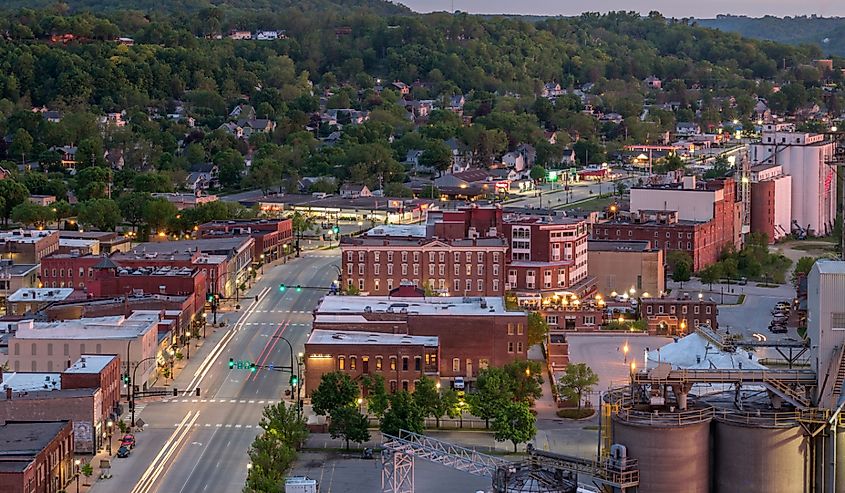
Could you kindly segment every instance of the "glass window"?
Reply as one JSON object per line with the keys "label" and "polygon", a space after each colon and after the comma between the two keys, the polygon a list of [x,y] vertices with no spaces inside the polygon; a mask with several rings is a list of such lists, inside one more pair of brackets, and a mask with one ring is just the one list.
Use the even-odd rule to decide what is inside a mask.
{"label": "glass window", "polygon": [[376,370],[381,371],[382,369],[383,364],[383,360],[382,356],[376,356],[375,362],[376,368]]}
{"label": "glass window", "polygon": [[342,356],[338,356],[338,369],[341,370],[345,370],[345,358]]}

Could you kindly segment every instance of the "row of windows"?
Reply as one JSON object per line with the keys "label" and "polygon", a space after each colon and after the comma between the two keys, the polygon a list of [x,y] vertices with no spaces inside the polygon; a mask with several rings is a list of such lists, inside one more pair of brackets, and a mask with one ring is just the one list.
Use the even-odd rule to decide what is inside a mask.
{"label": "row of windows", "polygon": [[[656,314],[666,314],[666,308],[664,304],[657,305]],[[650,315],[654,312],[654,305],[647,305],[646,308],[646,313]],[[700,304],[693,304],[693,314],[699,314],[700,310]],[[671,314],[676,314],[677,309],[676,305],[670,305],[668,313]],[[688,314],[688,305],[681,305],[681,314]],[[704,308],[705,314],[711,314],[712,306],[708,304]]]}
{"label": "row of windows", "polygon": [[[473,292],[473,280],[467,279],[463,285],[460,279],[456,279],[453,283],[453,290],[457,293],[461,292],[463,287],[465,292]],[[431,288],[435,288],[435,282],[439,290],[446,290],[445,279],[429,279],[428,283]],[[481,279],[477,279],[475,285],[479,293],[485,292],[485,281]],[[381,290],[381,280],[377,278],[373,280],[373,290],[377,292]],[[366,282],[365,278],[359,278],[357,283],[358,289],[362,291],[366,289],[365,286]],[[394,283],[393,278],[386,279],[386,288],[388,292],[394,288]],[[499,280],[492,280],[492,292],[498,292],[499,288]],[[401,282],[405,282],[412,281],[414,285],[421,286],[419,279],[402,279]],[[348,287],[354,286],[354,280],[348,277],[347,282]]]}
{"label": "row of windows", "polygon": [[[356,370],[358,365],[358,357],[354,355],[342,355],[337,357],[337,368],[340,370]],[[425,355],[425,362],[426,366],[437,366],[437,355],[429,353]],[[384,369],[384,357],[379,355],[374,357],[375,371],[381,371]],[[422,364],[423,358],[415,355],[413,363],[413,371],[422,371]],[[401,371],[407,371],[410,369],[409,365],[410,359],[408,356],[401,356]],[[370,356],[361,356],[362,369],[365,373],[369,371],[369,366]],[[389,370],[396,371],[398,368],[397,364],[398,360],[396,356],[389,356]]]}
{"label": "row of windows", "polygon": [[[46,356],[54,356],[54,347],[53,343],[47,343],[46,348]],[[31,356],[37,356],[38,343],[31,343]],[[63,346],[63,356],[70,356],[69,348],[69,344],[65,343]],[[15,343],[14,348],[14,355],[19,357],[21,348],[19,343]],[[95,354],[102,354],[102,345],[98,343],[95,346]],[[80,349],[80,354],[86,354],[86,345],[83,343],[79,345]]]}
{"label": "row of windows", "polygon": [[[46,277],[65,277],[65,271],[68,277],[73,277],[74,273],[74,269],[70,268],[66,269],[66,272],[64,268],[57,269],[54,268],[50,269],[43,269],[42,275]],[[78,277],[85,277],[85,267],[79,267],[78,272],[79,272]],[[93,278],[93,268],[88,268],[87,270],[89,278]]]}
{"label": "row of windows", "polygon": [[[415,263],[420,262],[422,252],[416,251],[409,255],[408,250],[399,252],[402,262],[407,262],[412,258]],[[466,263],[473,263],[473,252],[465,252],[462,256],[461,252],[453,252],[454,263],[460,263],[463,257]],[[429,263],[435,263],[435,257],[438,263],[446,263],[446,252],[428,252],[428,259]],[[366,261],[367,252],[363,251],[357,251],[357,260],[360,264]],[[487,252],[476,252],[476,258],[478,263],[484,263]],[[355,252],[351,251],[346,251],[346,258],[347,262],[353,262],[355,258]],[[500,252],[492,252],[492,262],[495,264],[500,263]],[[378,264],[381,260],[381,251],[372,252],[374,262]],[[398,252],[386,251],[386,258],[388,263],[394,262],[394,253]]]}
{"label": "row of windows", "polygon": [[[476,264],[476,275],[480,276],[484,275],[484,264]],[[401,275],[409,275],[408,264],[403,263],[400,267],[400,271]],[[472,264],[465,264],[465,276],[472,276]],[[380,275],[381,269],[380,263],[373,265],[373,275]],[[413,275],[420,275],[420,264],[412,264]],[[462,270],[460,265],[454,264],[454,276],[460,276]],[[394,268],[394,264],[387,264],[386,269],[387,275],[393,275]],[[358,275],[365,275],[365,264],[362,263],[358,265]],[[492,275],[499,276],[499,264],[494,264],[492,268]],[[439,276],[445,276],[445,265],[441,264],[437,270]],[[429,276],[435,275],[435,264],[429,264],[428,269]],[[354,269],[352,263],[347,263],[347,274],[352,276]]]}

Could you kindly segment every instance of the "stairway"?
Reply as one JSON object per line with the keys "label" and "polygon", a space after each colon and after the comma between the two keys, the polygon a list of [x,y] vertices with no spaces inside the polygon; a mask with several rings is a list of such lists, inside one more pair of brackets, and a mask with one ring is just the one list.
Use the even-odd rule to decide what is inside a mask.
{"label": "stairway", "polygon": [[843,383],[845,380],[845,344],[839,353],[839,361],[838,368],[836,376],[832,390],[833,400],[834,407],[838,401],[840,397]]}
{"label": "stairway", "polygon": [[766,377],[764,380],[764,384],[769,390],[778,395],[796,407],[805,409],[810,407],[810,401],[804,394],[798,391],[791,386],[778,379]]}

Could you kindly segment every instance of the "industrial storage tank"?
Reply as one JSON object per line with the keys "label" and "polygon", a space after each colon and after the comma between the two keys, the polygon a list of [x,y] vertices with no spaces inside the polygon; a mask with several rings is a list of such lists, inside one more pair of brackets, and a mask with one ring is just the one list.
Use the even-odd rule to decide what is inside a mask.
{"label": "industrial storage tank", "polygon": [[691,405],[689,410],[677,412],[671,409],[640,407],[623,407],[612,415],[612,442],[626,446],[628,458],[637,459],[639,463],[639,491],[651,493],[710,493],[710,424],[712,417],[712,409],[708,407],[698,407]]}
{"label": "industrial storage tank", "polygon": [[743,392],[740,398],[742,409],[736,409],[736,392],[728,392],[709,396],[703,400],[714,407],[713,433],[714,493],[807,493],[811,491],[813,468],[811,460],[810,441],[799,421],[800,413],[789,406],[774,410],[766,392]]}

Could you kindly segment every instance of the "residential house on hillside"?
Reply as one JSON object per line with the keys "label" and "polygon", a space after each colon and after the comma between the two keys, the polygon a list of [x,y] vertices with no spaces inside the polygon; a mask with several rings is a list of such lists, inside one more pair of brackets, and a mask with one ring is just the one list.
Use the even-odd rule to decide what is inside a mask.
{"label": "residential house on hillside", "polygon": [[31,110],[35,113],[40,113],[43,119],[50,123],[60,123],[63,117],[63,112],[50,110],[46,107],[34,108]]}
{"label": "residential house on hillside", "polygon": [[643,80],[645,86],[650,89],[658,90],[662,89],[662,80],[654,76],[650,76]]}
{"label": "residential house on hillside", "polygon": [[549,82],[545,84],[541,93],[542,97],[551,99],[563,95],[567,92],[562,89],[559,83],[555,82]]}
{"label": "residential house on hillside", "polygon": [[229,119],[242,120],[248,120],[255,119],[256,115],[254,108],[250,105],[244,104],[237,104],[232,110],[229,114]]}
{"label": "residential house on hillside", "polygon": [[235,40],[248,40],[252,39],[252,34],[250,31],[238,30],[231,30],[228,35],[229,38]]}
{"label": "residential house on hillside", "polygon": [[112,169],[117,170],[123,169],[125,162],[124,153],[122,149],[117,148],[105,151],[104,156],[105,159],[109,164]]}
{"label": "residential house on hillside", "polygon": [[205,190],[219,185],[218,179],[219,167],[211,163],[201,163],[191,166],[189,174],[185,182],[185,186],[187,189],[195,192]]}
{"label": "residential house on hillside", "polygon": [[420,159],[424,153],[424,150],[415,149],[411,149],[406,153],[406,157],[403,163],[410,171],[414,172],[418,172],[429,173],[434,171],[432,168],[420,165]]}
{"label": "residential house on hillside", "polygon": [[563,152],[561,159],[561,164],[564,165],[569,165],[569,166],[577,164],[577,158],[574,149],[570,148],[565,148]]}
{"label": "residential house on hillside", "polygon": [[692,122],[678,122],[676,125],[675,134],[678,136],[692,136],[701,134],[701,128],[699,124]]}
{"label": "residential house on hillside", "polygon": [[410,86],[409,86],[403,82],[399,81],[395,81],[392,83],[392,87],[399,92],[402,96],[407,95],[410,93]]}
{"label": "residential house on hillside", "polygon": [[340,191],[340,198],[355,199],[365,197],[372,197],[373,194],[366,185],[360,184],[356,184],[346,183],[341,186]]}
{"label": "residential house on hillside", "polygon": [[50,150],[59,153],[61,157],[61,163],[64,168],[71,168],[75,167],[77,163],[76,156],[78,148],[75,146],[62,146],[60,147],[51,147]]}
{"label": "residential house on hillside", "polygon": [[556,144],[557,140],[557,132],[555,131],[544,131],[544,137],[549,144],[554,145]]}
{"label": "residential house on hillside", "polygon": [[286,39],[285,31],[267,30],[261,30],[256,32],[256,39],[260,41],[274,40],[279,39]]}
{"label": "residential house on hillside", "polygon": [[466,101],[465,96],[461,95],[450,96],[448,107],[447,109],[451,111],[459,114],[463,114],[463,109]]}
{"label": "residential house on hillside", "polygon": [[452,173],[460,173],[469,169],[471,159],[465,145],[455,138],[452,138],[444,142],[450,149],[452,156],[452,164],[450,169]]}

